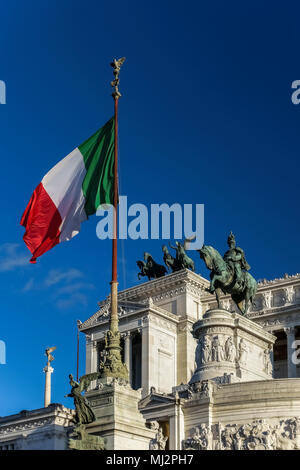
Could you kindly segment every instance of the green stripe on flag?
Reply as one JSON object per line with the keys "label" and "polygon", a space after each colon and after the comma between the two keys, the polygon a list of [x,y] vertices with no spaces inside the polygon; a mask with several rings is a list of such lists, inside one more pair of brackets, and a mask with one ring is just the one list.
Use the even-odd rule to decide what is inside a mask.
{"label": "green stripe on flag", "polygon": [[78,148],[83,156],[86,171],[86,175],[83,181],[82,186],[83,193],[85,197],[85,211],[88,216],[94,214],[98,208],[100,204],[113,204],[114,194],[114,133],[115,121],[113,116],[104,126],[82,144]]}

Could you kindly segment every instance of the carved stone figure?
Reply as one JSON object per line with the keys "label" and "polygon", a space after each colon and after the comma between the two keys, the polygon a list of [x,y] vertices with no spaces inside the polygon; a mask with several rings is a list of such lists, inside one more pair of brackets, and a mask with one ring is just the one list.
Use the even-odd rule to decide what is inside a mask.
{"label": "carved stone figure", "polygon": [[236,245],[234,234],[230,233],[228,240],[229,249],[225,254],[223,259],[217,250],[211,246],[204,246],[199,251],[201,257],[204,261],[207,267],[211,272],[210,276],[211,280],[210,287],[208,290],[211,294],[215,293],[218,307],[221,308],[220,298],[221,292],[231,294],[232,300],[234,301],[242,315],[246,315],[250,306],[250,302],[253,303],[257,288],[257,284],[254,278],[247,272],[250,268],[245,258],[244,251]]}
{"label": "carved stone figure", "polygon": [[221,343],[219,336],[214,336],[211,345],[211,360],[219,362],[224,360],[224,347]]}
{"label": "carved stone figure", "polygon": [[200,394],[200,398],[210,398],[212,395],[212,386],[209,380],[205,380],[201,382]]}
{"label": "carved stone figure", "polygon": [[262,303],[263,308],[264,308],[268,309],[272,307],[272,293],[271,291],[263,292]]}
{"label": "carved stone figure", "polygon": [[[300,422],[299,418],[283,419],[275,424],[271,424],[264,419],[256,420],[250,423],[246,423],[241,425],[233,424],[228,424],[223,426],[219,423],[212,426],[202,424],[198,427],[192,430],[192,436],[182,443],[185,450],[204,450],[208,449],[229,450],[293,450],[300,449],[300,442],[299,438],[300,428]],[[213,434],[213,428],[215,428],[215,432]]]}
{"label": "carved stone figure", "polygon": [[226,340],[225,347],[225,352],[226,360],[230,362],[234,362],[236,358],[236,348],[234,344],[233,337],[231,336]]}
{"label": "carved stone figure", "polygon": [[202,363],[205,364],[211,360],[211,341],[209,336],[204,336],[203,340],[202,351]]}
{"label": "carved stone figure", "polygon": [[167,439],[168,441],[168,437],[163,435],[163,431],[161,427],[160,426],[155,436],[155,438],[150,441],[149,448],[151,450],[165,450]]}
{"label": "carved stone figure", "polygon": [[232,383],[232,379],[234,375],[233,373],[228,374],[228,373],[225,372],[223,375],[224,376],[215,377],[214,380],[217,384],[228,384]]}
{"label": "carved stone figure", "polygon": [[196,369],[197,369],[201,366],[202,362],[203,352],[203,346],[202,339],[199,339],[197,343],[197,346],[195,351],[195,355]]}
{"label": "carved stone figure", "polygon": [[238,359],[240,364],[246,364],[248,355],[249,349],[244,339],[242,337],[239,343],[239,357]]}
{"label": "carved stone figure", "polygon": [[265,349],[263,353],[263,358],[264,370],[268,375],[272,375],[272,373],[273,369],[271,360],[270,356],[271,350],[269,349]]}
{"label": "carved stone figure", "polygon": [[284,293],[284,297],[285,303],[289,304],[293,303],[294,299],[294,290],[293,286],[288,286],[290,287],[285,288]]}
{"label": "carved stone figure", "polygon": [[209,425],[202,423],[201,425],[196,427],[193,431],[191,437],[186,440],[183,442],[183,446],[184,450],[210,450],[211,448],[212,435],[211,430]]}
{"label": "carved stone figure", "polygon": [[188,398],[192,398],[194,394],[198,394],[198,398],[211,398],[213,390],[213,385],[211,381],[207,380],[204,380],[190,384],[188,390],[191,393],[188,393]]}
{"label": "carved stone figure", "polygon": [[159,427],[159,423],[155,420],[150,420],[148,424],[150,429],[158,431]]}
{"label": "carved stone figure", "polygon": [[166,267],[155,262],[153,258],[149,253],[145,252],[144,255],[144,261],[137,261],[137,264],[140,270],[138,274],[138,280],[141,277],[147,276],[149,280],[162,277],[167,273],[167,269],[165,268]]}
{"label": "carved stone figure", "polygon": [[233,446],[233,436],[230,428],[228,427],[227,427],[221,432],[223,448],[225,450],[232,450]]}

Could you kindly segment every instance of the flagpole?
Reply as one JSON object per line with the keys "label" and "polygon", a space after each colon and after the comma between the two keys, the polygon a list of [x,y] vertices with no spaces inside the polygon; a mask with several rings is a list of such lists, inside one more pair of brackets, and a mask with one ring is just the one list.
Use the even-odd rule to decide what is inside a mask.
{"label": "flagpole", "polygon": [[78,382],[79,374],[79,323],[77,319],[77,354],[76,371],[76,379]]}
{"label": "flagpole", "polygon": [[118,315],[118,289],[117,266],[117,260],[118,206],[119,195],[118,192],[118,102],[121,95],[118,88],[119,84],[119,79],[120,69],[126,58],[122,58],[117,60],[115,58],[111,64],[113,68],[114,80],[110,83],[114,89],[112,96],[114,100],[114,174],[113,227],[112,254],[112,270],[111,291],[111,307],[109,329],[107,332],[105,340],[106,344],[105,346],[106,352],[105,361],[100,371],[102,376],[111,377],[118,377],[128,379],[128,371],[126,365],[122,362],[121,355],[120,337]]}
{"label": "flagpole", "polygon": [[[115,121],[114,134],[114,201],[113,205],[114,209],[113,216],[113,229],[112,252],[112,269],[111,292],[111,322],[110,329],[114,331],[118,330],[118,289],[117,266],[117,246],[118,238],[117,240],[118,226],[118,102],[120,94],[118,90],[114,90],[112,95],[114,99],[114,117]],[[117,79],[119,83],[119,79],[118,77],[112,82],[112,86],[118,87],[118,82],[115,86],[114,83]]]}

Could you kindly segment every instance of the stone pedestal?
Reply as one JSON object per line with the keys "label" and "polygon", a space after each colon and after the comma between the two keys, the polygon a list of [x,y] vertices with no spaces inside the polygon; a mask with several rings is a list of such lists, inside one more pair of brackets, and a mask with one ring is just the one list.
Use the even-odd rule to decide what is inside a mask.
{"label": "stone pedestal", "polygon": [[197,367],[195,372],[189,383],[192,384],[209,379],[219,383],[228,383],[242,381],[264,380],[272,378],[272,368],[270,356],[276,337],[268,333],[261,327],[252,321],[236,313],[231,313],[222,309],[213,309],[206,312],[201,320],[197,321],[193,326],[193,335],[198,341],[195,356]]}
{"label": "stone pedestal", "polygon": [[141,391],[132,389],[128,382],[123,379],[115,379],[107,377],[103,378],[98,381],[97,389],[87,392],[86,396],[96,416],[96,421],[87,426],[87,431],[91,434],[98,435],[105,439],[105,444],[106,450],[148,450],[150,441],[155,435],[155,431],[146,427],[144,418],[138,409],[138,403],[141,398]]}

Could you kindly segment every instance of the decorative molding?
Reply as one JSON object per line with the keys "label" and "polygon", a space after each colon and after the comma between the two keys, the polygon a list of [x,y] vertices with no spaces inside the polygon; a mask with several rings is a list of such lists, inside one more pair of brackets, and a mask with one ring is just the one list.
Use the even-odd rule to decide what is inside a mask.
{"label": "decorative molding", "polygon": [[227,424],[224,426],[220,423],[212,425],[203,423],[191,430],[191,436],[183,442],[183,449],[186,450],[280,450],[295,450],[300,448],[300,419],[296,417],[279,420],[274,423],[264,419],[252,421],[251,423],[239,424]]}
{"label": "decorative molding", "polygon": [[31,411],[23,411],[16,415],[10,416],[0,419],[0,439],[12,433],[20,433],[51,425],[58,425],[64,427],[70,427],[76,411],[67,408],[61,405],[53,404],[47,408]]}

